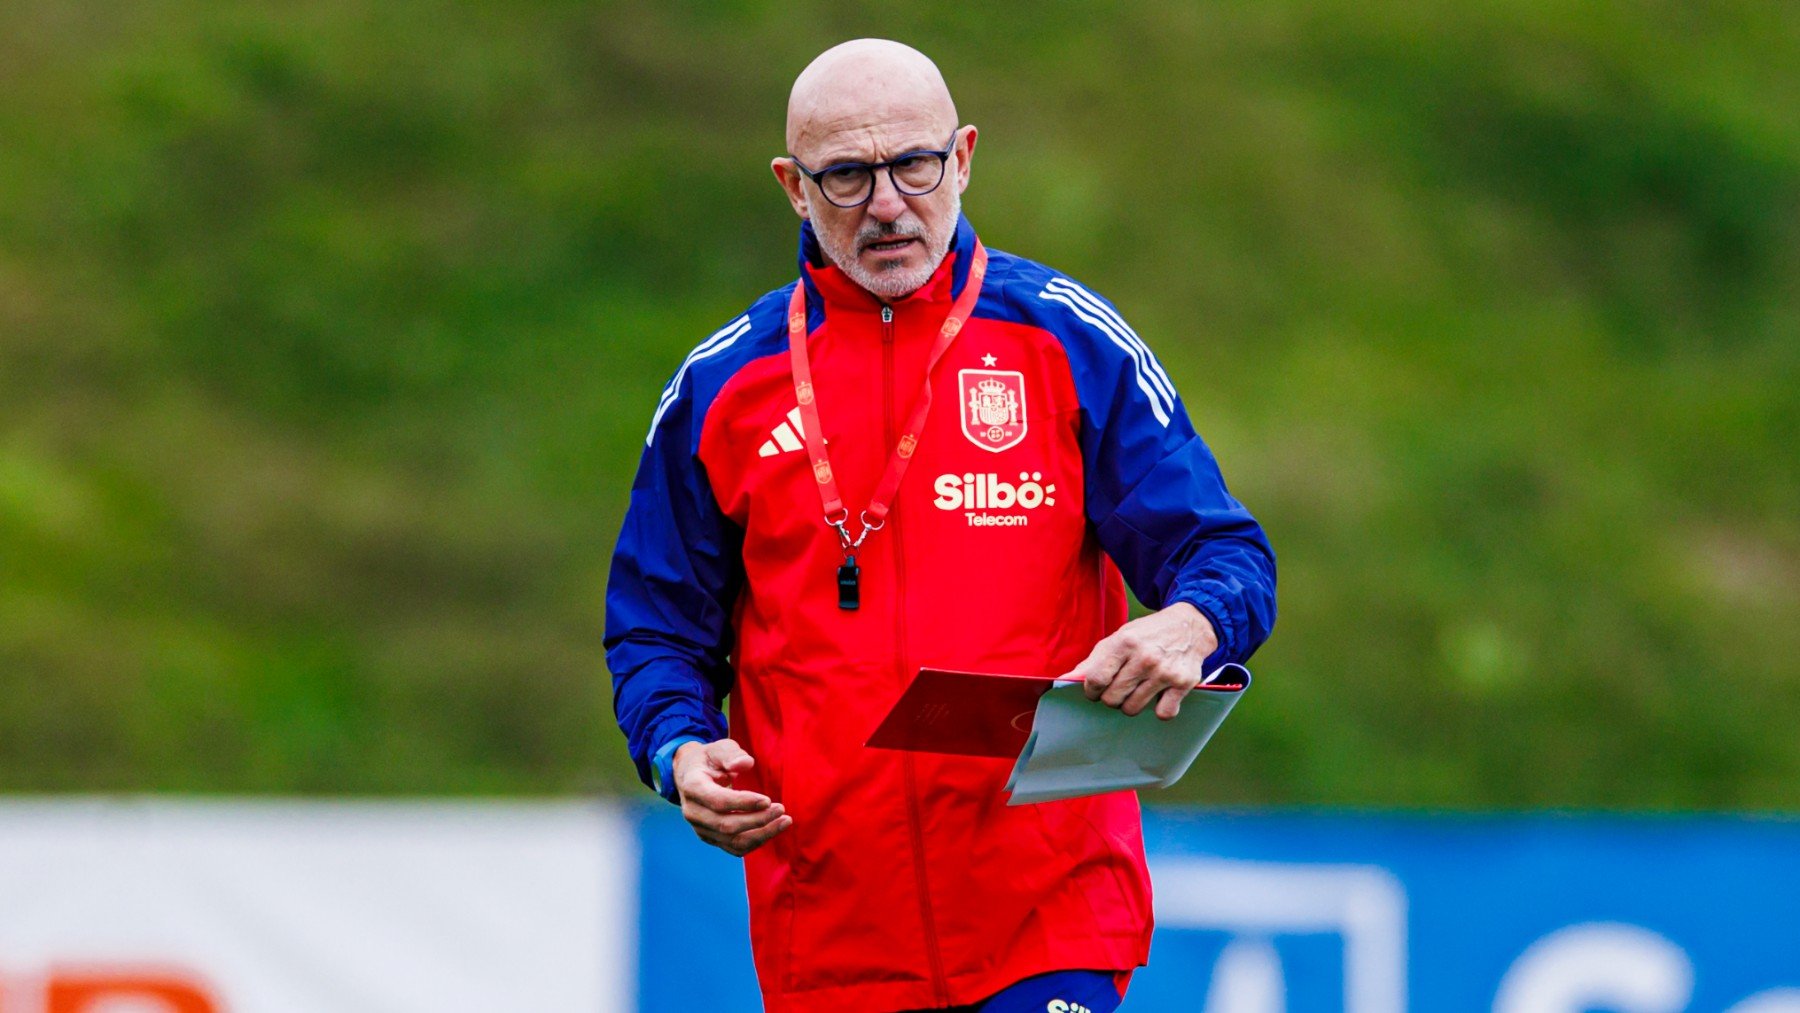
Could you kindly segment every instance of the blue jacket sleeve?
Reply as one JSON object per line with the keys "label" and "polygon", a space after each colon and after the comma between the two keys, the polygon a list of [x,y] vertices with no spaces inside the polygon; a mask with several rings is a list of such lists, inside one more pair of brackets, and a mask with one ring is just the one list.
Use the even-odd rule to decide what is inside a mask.
{"label": "blue jacket sleeve", "polygon": [[1244,662],[1267,639],[1275,620],[1275,559],[1262,527],[1227,489],[1214,456],[1192,426],[1183,403],[1159,362],[1111,304],[1066,279],[1052,278],[1037,296],[1061,307],[1063,336],[1080,402],[1086,511],[1104,549],[1115,560],[1137,598],[1152,609],[1187,601],[1209,617],[1219,638],[1219,648],[1205,662],[1207,670],[1225,662]]}
{"label": "blue jacket sleeve", "polygon": [[605,650],[613,684],[614,710],[641,779],[653,788],[652,767],[664,746],[684,736],[712,742],[728,734],[720,703],[731,686],[731,613],[742,582],[741,531],[720,512],[697,453],[701,415],[690,383],[682,390],[686,363],[664,392],[642,456],[613,558],[606,594]]}

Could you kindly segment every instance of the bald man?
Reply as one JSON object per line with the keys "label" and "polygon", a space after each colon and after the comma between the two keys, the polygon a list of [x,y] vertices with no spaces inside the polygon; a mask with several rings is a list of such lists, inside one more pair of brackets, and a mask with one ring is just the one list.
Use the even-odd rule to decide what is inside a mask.
{"label": "bald man", "polygon": [[[1011,760],[868,748],[871,733],[921,667],[1081,678],[1089,697],[1146,720],[1171,718],[1206,671],[1250,657],[1274,624],[1274,558],[1260,526],[1229,492],[1159,361],[1111,304],[1057,271],[983,246],[960,209],[979,134],[961,122],[940,72],[925,55],[894,42],[858,39],[826,51],[798,76],[789,99],[785,153],[771,167],[800,221],[799,279],[759,300],[693,348],[656,403],[609,582],[606,644],[618,718],[642,778],[679,807],[699,838],[745,860],[756,971],[769,1010],[1113,1010],[1150,947],[1151,900],[1136,797],[1129,791],[1009,808],[1003,791]],[[1126,583],[1153,612],[1127,623]]]}

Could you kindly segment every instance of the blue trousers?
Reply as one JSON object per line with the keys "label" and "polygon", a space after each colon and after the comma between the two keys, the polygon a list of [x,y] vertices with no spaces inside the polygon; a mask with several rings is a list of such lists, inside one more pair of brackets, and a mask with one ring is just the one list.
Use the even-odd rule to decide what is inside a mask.
{"label": "blue trousers", "polygon": [[1122,1000],[1114,972],[1083,970],[1067,970],[1038,975],[1016,983],[981,1001],[970,1005],[916,1013],[1115,1013]]}

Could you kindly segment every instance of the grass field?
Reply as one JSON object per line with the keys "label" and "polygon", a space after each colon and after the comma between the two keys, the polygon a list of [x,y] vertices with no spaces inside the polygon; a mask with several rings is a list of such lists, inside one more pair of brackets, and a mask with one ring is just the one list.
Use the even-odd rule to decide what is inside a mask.
{"label": "grass field", "polygon": [[0,790],[537,793],[624,789],[633,780],[610,716],[600,642],[606,560],[655,395],[686,349],[792,271],[793,219],[769,177],[788,82],[815,52],[847,36],[888,34],[933,53],[982,139],[966,210],[989,244],[1053,264],[1113,298],[1161,355],[1239,495],[1263,519],[1281,559],[1281,619],[1248,698],[1178,796],[1203,800],[1401,805],[1795,808],[1800,798],[1800,126],[1800,7],[1754,2],[1675,5],[1244,3],[979,6],[933,1],[864,20],[825,4],[144,3],[125,6],[20,0],[0,7],[0,701]]}

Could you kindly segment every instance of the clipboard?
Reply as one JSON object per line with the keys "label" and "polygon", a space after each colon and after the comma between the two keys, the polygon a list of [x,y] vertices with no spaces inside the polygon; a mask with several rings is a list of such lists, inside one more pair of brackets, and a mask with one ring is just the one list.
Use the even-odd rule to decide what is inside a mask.
{"label": "clipboard", "polygon": [[922,668],[865,744],[869,747],[1010,760],[1015,764],[1004,788],[1011,805],[1029,804],[1130,789],[1167,787],[1183,776],[1251,682],[1250,672],[1239,664],[1219,666],[1186,696],[1178,718],[1163,722],[1148,711],[1132,716],[1083,696],[1078,680]]}

